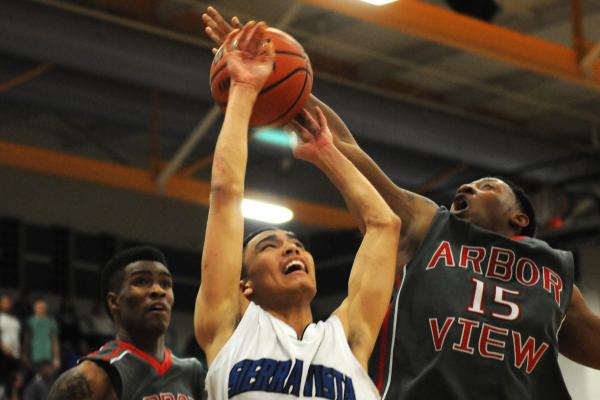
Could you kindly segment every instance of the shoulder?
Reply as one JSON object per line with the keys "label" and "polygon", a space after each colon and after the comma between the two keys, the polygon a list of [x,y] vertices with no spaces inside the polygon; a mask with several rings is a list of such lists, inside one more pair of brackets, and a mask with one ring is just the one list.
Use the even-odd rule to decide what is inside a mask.
{"label": "shoulder", "polygon": [[183,368],[192,370],[197,371],[202,371],[204,370],[204,366],[202,364],[198,359],[193,357],[189,357],[181,358],[173,355],[172,358],[174,364],[178,364],[179,365]]}
{"label": "shoulder", "polygon": [[63,373],[56,381],[52,387],[47,400],[116,400],[117,396],[108,375],[104,369],[94,362],[85,360],[79,365]]}

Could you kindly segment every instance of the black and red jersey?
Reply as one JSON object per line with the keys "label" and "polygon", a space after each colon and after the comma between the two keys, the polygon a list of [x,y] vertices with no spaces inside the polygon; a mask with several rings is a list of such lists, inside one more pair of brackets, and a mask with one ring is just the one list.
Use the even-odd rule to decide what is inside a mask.
{"label": "black and red jersey", "polygon": [[107,371],[121,400],[199,400],[203,399],[205,372],[200,362],[194,358],[179,358],[175,356],[165,347],[164,361],[160,362],[131,344],[118,340],[114,340],[105,344],[97,351],[83,357],[80,361],[89,360],[96,363]]}
{"label": "black and red jersey", "polygon": [[508,238],[459,219],[442,207],[437,213],[424,242],[404,269],[400,285],[392,301],[389,314],[381,330],[378,344],[373,353],[376,358],[370,365],[371,375],[385,399],[570,399],[558,365],[558,333],[572,297],[574,268],[572,253],[554,249],[541,240],[527,237]]}

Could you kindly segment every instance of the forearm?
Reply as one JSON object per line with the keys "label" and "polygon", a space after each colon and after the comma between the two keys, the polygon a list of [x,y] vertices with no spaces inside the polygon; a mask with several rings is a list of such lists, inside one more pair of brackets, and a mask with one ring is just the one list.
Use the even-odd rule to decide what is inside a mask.
{"label": "forearm", "polygon": [[238,286],[242,259],[243,219],[240,205],[244,192],[244,182],[247,159],[247,144],[248,124],[257,91],[246,86],[233,85],[230,90],[230,96],[224,121],[215,149],[212,172],[210,204],[205,236],[202,261],[202,279],[196,302],[194,317],[194,326],[196,338],[207,354],[208,359],[212,360],[215,347],[220,348],[221,342],[219,338],[223,337],[224,333],[229,334],[237,317],[239,298]]}
{"label": "forearm", "polygon": [[320,151],[317,165],[329,178],[343,196],[349,208],[352,208],[355,212],[355,216],[360,220],[356,221],[367,228],[371,226],[383,225],[393,223],[396,218],[394,214],[376,190],[351,162],[331,143]]}
{"label": "forearm", "polygon": [[222,127],[216,144],[213,161],[211,183],[212,193],[224,191],[243,194],[245,171],[246,172],[248,123],[257,94],[256,90],[247,86],[239,85],[233,85],[230,89],[230,94],[227,109]]}

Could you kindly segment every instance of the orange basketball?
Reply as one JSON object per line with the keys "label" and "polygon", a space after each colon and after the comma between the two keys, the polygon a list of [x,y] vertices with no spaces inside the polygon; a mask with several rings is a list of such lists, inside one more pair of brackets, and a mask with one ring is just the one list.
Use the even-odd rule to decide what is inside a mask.
{"label": "orange basketball", "polygon": [[[265,37],[272,40],[275,51],[274,70],[265,83],[255,103],[249,126],[281,126],[292,120],[304,107],[312,90],[312,81],[313,75],[310,61],[303,48],[295,39],[283,31],[268,27]],[[216,103],[224,111],[226,107],[229,92],[230,80],[226,63],[223,57],[224,48],[222,46],[215,55],[210,72],[210,86],[212,95]]]}

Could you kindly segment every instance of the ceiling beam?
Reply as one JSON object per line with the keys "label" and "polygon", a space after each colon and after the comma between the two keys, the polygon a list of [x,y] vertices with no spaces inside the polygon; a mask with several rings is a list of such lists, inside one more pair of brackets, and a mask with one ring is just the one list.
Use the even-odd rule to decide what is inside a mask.
{"label": "ceiling beam", "polygon": [[[147,86],[161,91],[161,133],[164,137],[189,132],[196,122],[198,113],[212,102],[207,78],[212,58],[209,51],[125,28],[27,1],[0,1],[0,15],[6,16],[0,26],[0,52],[51,62],[61,67],[52,72],[52,79],[38,79],[3,95],[9,100],[39,104],[73,113],[96,116],[109,121],[148,129]],[[540,140],[521,128],[503,127],[466,119],[459,115],[436,111],[405,103],[407,96],[387,93],[388,97],[382,97],[382,91],[337,76],[324,80],[318,76],[312,90],[341,115],[359,140],[366,139],[372,142],[381,142],[383,146],[442,157],[451,163],[462,162],[498,173],[509,173],[512,169],[519,170],[525,164],[558,158],[574,153],[569,146],[552,144],[545,137]],[[430,170],[437,170],[440,165],[405,163],[396,157],[387,171],[391,176],[412,176],[415,187],[426,180]],[[21,69],[0,65],[0,74],[16,75]],[[168,96],[173,93],[187,97],[202,104],[187,103]],[[88,79],[96,76],[106,78],[99,81]],[[86,71],[80,77],[74,71]]]}
{"label": "ceiling beam", "polygon": [[15,77],[0,83],[0,93],[5,92],[9,90],[25,83],[39,76],[44,74],[50,70],[55,66],[51,65],[53,64],[43,63],[22,73]]}
{"label": "ceiling beam", "polygon": [[175,153],[168,164],[165,169],[163,169],[157,177],[156,180],[159,190],[163,190],[169,178],[176,173],[181,166],[200,140],[206,135],[211,127],[221,115],[221,109],[215,105],[209,110]]}
{"label": "ceiling beam", "polygon": [[429,40],[491,58],[506,62],[527,70],[546,75],[600,91],[600,61],[594,64],[592,73],[589,78],[584,75],[579,67],[576,53],[573,49],[548,41],[484,22],[438,7],[416,0],[404,0],[377,7],[356,1],[350,2],[346,0],[302,0],[304,3],[392,29],[424,39]]}
{"label": "ceiling beam", "polygon": [[[161,196],[157,189],[153,174],[149,171],[108,162],[100,161],[45,149],[0,141],[0,165],[53,176],[77,180],[124,190],[144,193],[150,195]],[[246,195],[251,198],[273,202],[290,208],[294,213],[294,220],[303,224],[331,229],[351,229],[356,226],[352,217],[346,210],[330,207],[315,203],[282,197],[255,191],[247,190]],[[205,206],[209,206],[210,183],[174,174],[166,184],[163,196],[176,200]]]}
{"label": "ceiling beam", "polygon": [[582,11],[582,7],[581,0],[571,0],[571,23],[572,43],[578,62],[582,59],[585,54],[585,39],[583,31]]}

